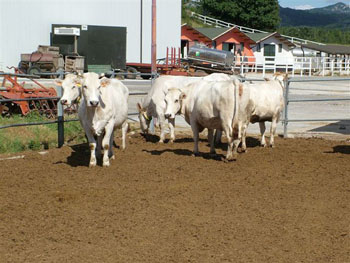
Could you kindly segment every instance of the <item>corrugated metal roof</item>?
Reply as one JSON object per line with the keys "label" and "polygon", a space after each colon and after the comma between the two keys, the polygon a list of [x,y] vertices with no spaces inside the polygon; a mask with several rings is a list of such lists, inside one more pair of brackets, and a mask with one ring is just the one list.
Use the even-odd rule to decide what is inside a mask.
{"label": "corrugated metal roof", "polygon": [[309,43],[307,44],[301,44],[301,46],[307,48],[323,52],[328,54],[339,55],[343,55],[350,54],[350,46],[329,44],[324,45],[320,45]]}
{"label": "corrugated metal roof", "polygon": [[256,42],[258,42],[263,39],[272,34],[270,33],[246,33],[247,36]]}
{"label": "corrugated metal roof", "polygon": [[195,29],[212,40],[229,30],[231,29],[227,28],[193,28]]}

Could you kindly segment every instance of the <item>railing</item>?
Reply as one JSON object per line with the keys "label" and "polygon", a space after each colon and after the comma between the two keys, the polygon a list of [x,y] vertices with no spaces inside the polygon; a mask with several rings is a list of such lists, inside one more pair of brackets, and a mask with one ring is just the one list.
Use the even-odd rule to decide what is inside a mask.
{"label": "railing", "polygon": [[274,57],[270,56],[262,57],[244,56],[232,67],[236,70],[238,70],[242,73],[251,72],[262,73],[264,77],[268,71],[275,73],[278,71],[281,71],[286,73],[290,73],[293,77],[297,75],[304,76],[310,76],[314,75],[319,76],[334,76],[335,73],[339,73],[339,75],[350,75],[350,58],[322,57]]}
{"label": "railing", "polygon": [[[269,33],[269,32],[264,31],[247,27],[241,26],[216,19],[193,12],[191,12],[191,16],[199,20],[203,23],[209,25],[217,27],[235,27],[239,29],[241,31],[245,33]],[[302,44],[308,43],[312,43],[320,45],[325,45],[322,43],[317,42],[290,36],[282,35],[284,37],[291,41],[292,43],[296,42],[297,43],[304,43]]]}
{"label": "railing", "polygon": [[[18,123],[0,126],[0,129],[25,126],[33,126],[40,125],[53,124],[57,123],[57,128],[58,148],[62,147],[64,144],[64,123],[66,122],[79,121],[77,119],[64,120],[64,114],[63,105],[58,102],[57,105],[57,120],[38,122],[22,123]],[[36,98],[14,99],[0,99],[0,104],[4,102],[26,101],[53,100],[59,100],[63,94],[63,90],[61,86],[57,86],[56,89],[57,93],[57,97],[43,98]],[[133,74],[137,76],[141,76],[148,75],[151,77],[151,84],[153,84],[153,79],[159,74],[141,73],[112,73],[112,77],[117,75],[121,75],[125,76],[126,75]],[[40,75],[57,75],[61,79],[63,79],[65,72],[58,72],[56,73],[45,73]],[[147,95],[147,92],[131,92],[128,96],[138,96]],[[10,74],[14,76],[20,77],[29,78],[27,74],[21,74],[3,73],[2,75],[6,74]],[[151,131],[154,131],[154,125],[153,118],[150,127]],[[128,113],[128,117],[129,116],[137,115],[139,113]],[[31,76],[34,78],[39,78],[39,76]]]}
{"label": "railing", "polygon": [[290,83],[295,82],[309,82],[332,81],[349,81],[350,83],[350,78],[337,78],[334,77],[330,78],[304,78],[300,79],[296,78],[290,78],[285,81],[285,92],[284,97],[285,103],[284,114],[283,112],[284,119],[282,120],[284,129],[284,137],[287,138],[288,136],[288,122],[312,122],[323,121],[328,122],[346,120],[346,121],[350,120],[347,115],[347,118],[335,119],[326,118],[310,119],[289,119],[288,112],[289,114],[289,103],[299,103],[316,102],[339,101],[350,101],[350,90],[347,98],[341,97],[343,98],[333,98],[311,99],[289,99],[290,87]]}

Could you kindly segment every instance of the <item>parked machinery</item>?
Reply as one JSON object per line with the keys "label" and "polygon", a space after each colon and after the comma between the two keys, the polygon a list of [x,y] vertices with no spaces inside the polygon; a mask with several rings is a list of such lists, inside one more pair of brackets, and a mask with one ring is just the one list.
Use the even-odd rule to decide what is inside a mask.
{"label": "parked machinery", "polygon": [[30,75],[40,75],[41,73],[45,73],[56,72],[60,70],[64,70],[68,72],[83,72],[84,66],[84,57],[76,55],[72,55],[64,57],[59,51],[59,47],[51,46],[47,46],[39,45],[38,50],[32,53],[28,54],[21,54],[21,60],[19,64],[18,68],[22,73]]}

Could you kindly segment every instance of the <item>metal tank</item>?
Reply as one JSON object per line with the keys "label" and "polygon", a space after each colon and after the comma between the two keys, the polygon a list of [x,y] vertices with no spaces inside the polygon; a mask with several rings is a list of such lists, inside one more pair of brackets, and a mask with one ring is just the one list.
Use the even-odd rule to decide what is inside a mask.
{"label": "metal tank", "polygon": [[228,68],[234,65],[235,60],[235,56],[232,52],[213,49],[208,48],[199,46],[193,46],[189,48],[188,56],[188,60],[189,59],[195,62],[200,62],[216,64],[224,66],[226,68]]}

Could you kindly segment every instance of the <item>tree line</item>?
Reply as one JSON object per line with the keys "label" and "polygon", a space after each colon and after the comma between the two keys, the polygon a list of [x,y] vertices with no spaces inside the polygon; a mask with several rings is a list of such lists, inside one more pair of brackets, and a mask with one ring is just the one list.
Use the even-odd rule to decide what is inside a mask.
{"label": "tree line", "polygon": [[[197,6],[188,7],[191,1],[187,0],[182,0],[183,6],[183,16],[186,16],[184,6],[196,10],[195,11],[204,15],[219,19],[224,21],[243,26],[270,32],[277,31],[282,34],[323,43],[346,44],[350,45],[350,29],[345,28],[339,29],[304,26],[290,27],[280,27],[281,22],[279,6],[278,0],[201,0]],[[189,17],[183,17],[183,20],[189,21]]]}

